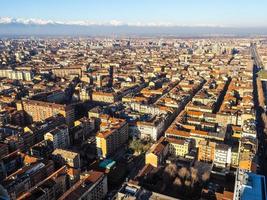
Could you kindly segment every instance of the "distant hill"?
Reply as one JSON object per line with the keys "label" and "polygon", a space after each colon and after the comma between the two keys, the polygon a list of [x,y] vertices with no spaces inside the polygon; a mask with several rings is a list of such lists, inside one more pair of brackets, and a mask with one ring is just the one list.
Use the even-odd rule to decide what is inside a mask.
{"label": "distant hill", "polygon": [[15,19],[11,18],[0,18],[0,36],[8,36],[33,35],[31,36],[40,35],[68,35],[73,36],[78,35],[85,36],[171,36],[190,37],[217,36],[246,36],[263,35],[267,35],[267,27],[263,28],[242,28],[202,26],[175,26],[153,25],[132,25],[116,23],[97,24],[82,22],[76,23],[57,22],[41,20],[36,20],[32,19],[28,20]]}

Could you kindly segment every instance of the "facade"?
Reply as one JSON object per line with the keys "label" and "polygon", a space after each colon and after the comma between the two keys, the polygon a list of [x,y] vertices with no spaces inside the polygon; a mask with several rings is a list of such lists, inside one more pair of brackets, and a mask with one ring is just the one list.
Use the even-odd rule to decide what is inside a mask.
{"label": "facade", "polygon": [[214,165],[218,166],[216,167],[220,167],[224,168],[230,166],[231,162],[231,147],[227,146],[229,145],[223,144],[216,144],[216,146],[214,158]]}
{"label": "facade", "polygon": [[69,150],[59,149],[55,149],[52,153],[53,158],[57,161],[62,164],[66,164],[71,167],[74,168],[79,169],[81,166],[80,154]]}
{"label": "facade", "polygon": [[148,151],[145,156],[145,164],[147,165],[149,164],[153,166],[153,167],[157,167],[162,164],[164,163],[164,159],[168,153],[169,149],[169,144],[166,138],[162,137],[161,137],[157,143],[152,145],[150,149]]}
{"label": "facade", "polygon": [[191,148],[191,141],[187,139],[180,139],[168,138],[169,146],[169,153],[172,155],[179,156],[183,157],[189,153]]}
{"label": "facade", "polygon": [[209,162],[213,162],[214,158],[215,151],[216,145],[216,143],[205,140],[199,142],[198,153],[198,160],[200,161]]}
{"label": "facade", "polygon": [[8,155],[9,151],[8,149],[8,145],[4,143],[0,143],[0,158],[1,160],[4,156]]}
{"label": "facade", "polygon": [[80,77],[82,76],[82,72],[81,68],[65,67],[67,68],[56,68],[52,69],[52,73],[57,76],[59,77],[66,78],[64,77],[69,77],[69,76],[73,77],[77,76]]}
{"label": "facade", "polygon": [[110,103],[114,103],[117,99],[116,94],[103,92],[93,92],[92,95],[92,100],[97,102]]}
{"label": "facade", "polygon": [[232,147],[231,152],[231,167],[237,168],[239,165],[239,155],[238,148],[233,149]]}
{"label": "facade", "polygon": [[33,77],[33,75],[32,71],[21,71],[9,69],[1,69],[0,72],[0,77],[4,77],[15,80],[18,80],[31,81]]}
{"label": "facade", "polygon": [[137,128],[140,133],[140,138],[150,138],[155,141],[159,138],[164,128],[164,125],[165,123],[163,119],[157,119],[151,122],[137,122]]}
{"label": "facade", "polygon": [[64,105],[46,102],[33,100],[21,100],[23,101],[17,103],[17,109],[20,110],[24,110],[28,116],[29,120],[34,122],[37,121],[41,121],[53,116],[59,114],[63,115],[66,119],[66,123],[70,126],[73,125],[74,119],[74,108],[70,105]]}
{"label": "facade", "polygon": [[[96,136],[96,141],[97,153],[98,157],[103,158],[105,158],[112,154],[119,148],[128,141],[128,124],[125,120],[113,118],[106,120],[106,122],[105,122],[100,123],[102,124],[102,129],[100,124],[100,131]],[[109,127],[109,129],[105,128]]]}
{"label": "facade", "polygon": [[65,125],[61,125],[48,132],[44,135],[44,139],[47,140],[49,140],[54,143],[53,144],[54,149],[59,148],[66,148],[70,145],[69,130],[67,126]]}

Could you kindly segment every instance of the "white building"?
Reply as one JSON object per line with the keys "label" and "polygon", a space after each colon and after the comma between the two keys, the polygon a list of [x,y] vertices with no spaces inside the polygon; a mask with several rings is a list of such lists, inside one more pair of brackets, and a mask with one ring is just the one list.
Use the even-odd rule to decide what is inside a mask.
{"label": "white building", "polygon": [[214,159],[214,165],[216,165],[216,166],[224,168],[225,167],[230,166],[231,162],[231,147],[225,144],[216,144]]}
{"label": "white building", "polygon": [[70,143],[69,132],[67,125],[64,124],[57,127],[49,132],[48,132],[44,135],[44,139],[47,140],[49,140],[53,142],[53,145],[54,149],[59,148],[66,148],[68,147]]}

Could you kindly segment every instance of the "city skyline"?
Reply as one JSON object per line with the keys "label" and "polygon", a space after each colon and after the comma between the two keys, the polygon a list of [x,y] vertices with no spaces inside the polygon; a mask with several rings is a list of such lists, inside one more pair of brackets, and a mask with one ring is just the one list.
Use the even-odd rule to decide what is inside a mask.
{"label": "city skyline", "polygon": [[253,1],[244,0],[216,2],[209,0],[199,2],[191,0],[189,1],[175,1],[169,0],[165,1],[159,0],[153,1],[149,0],[141,1],[127,1],[118,0],[106,1],[102,0],[98,1],[91,1],[78,0],[74,3],[70,1],[65,1],[59,0],[55,2],[50,0],[43,2],[37,2],[32,0],[26,1],[11,0],[12,2],[4,0],[1,4],[2,9],[0,17],[0,25],[11,19],[18,19],[23,22],[32,21],[42,23],[52,22],[68,24],[97,25],[112,25],[116,26],[120,25],[141,26],[179,26],[222,27],[234,27],[238,28],[251,27],[267,27],[266,22],[267,18],[263,9],[267,6],[267,2],[261,0]]}
{"label": "city skyline", "polygon": [[266,0],[220,0],[44,0],[0,0],[1,9],[0,18],[0,199],[17,200],[154,200],[158,199],[171,200],[267,200],[267,29]]}

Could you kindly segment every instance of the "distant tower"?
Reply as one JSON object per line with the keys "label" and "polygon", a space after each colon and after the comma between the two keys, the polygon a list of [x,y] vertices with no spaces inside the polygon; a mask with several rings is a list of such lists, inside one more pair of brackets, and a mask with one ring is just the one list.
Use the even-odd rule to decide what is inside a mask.
{"label": "distant tower", "polygon": [[109,66],[109,85],[108,83],[109,87],[111,87],[113,86],[113,66]]}

